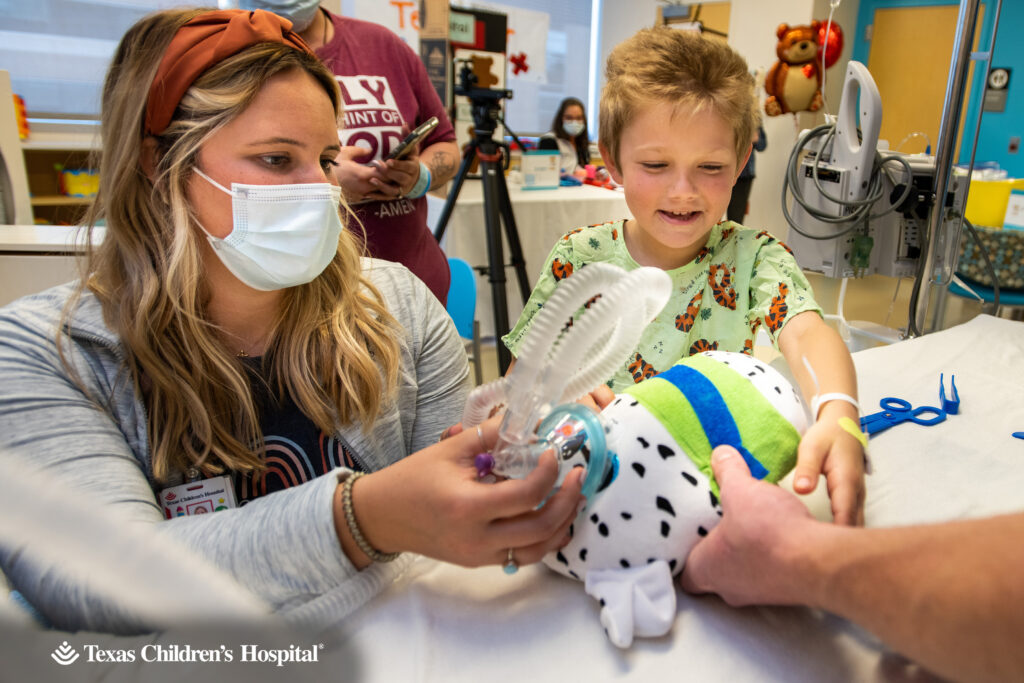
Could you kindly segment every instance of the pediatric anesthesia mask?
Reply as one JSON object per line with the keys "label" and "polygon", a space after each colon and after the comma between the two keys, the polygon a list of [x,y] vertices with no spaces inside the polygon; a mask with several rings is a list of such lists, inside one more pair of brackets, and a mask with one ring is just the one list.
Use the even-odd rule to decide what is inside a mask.
{"label": "pediatric anesthesia mask", "polygon": [[601,416],[589,408],[574,401],[611,377],[633,352],[645,327],[666,304],[671,292],[671,280],[664,271],[646,266],[629,272],[610,264],[593,262],[559,283],[554,293],[535,316],[512,370],[507,376],[474,389],[468,398],[461,424],[467,428],[480,424],[496,407],[505,406],[505,414],[493,453],[478,457],[478,469],[506,477],[523,478],[537,466],[541,453],[553,449],[559,467],[558,486],[572,467],[568,460],[581,451],[587,461],[587,473],[581,493],[589,498],[614,467],[614,456],[610,447],[609,430]]}

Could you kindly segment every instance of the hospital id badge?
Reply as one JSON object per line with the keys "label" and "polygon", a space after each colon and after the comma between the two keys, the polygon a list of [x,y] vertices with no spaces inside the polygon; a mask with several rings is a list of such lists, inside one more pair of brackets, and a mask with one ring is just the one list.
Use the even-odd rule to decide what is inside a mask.
{"label": "hospital id badge", "polygon": [[199,481],[191,482],[163,489],[160,493],[160,501],[167,520],[176,517],[203,514],[237,507],[232,481],[226,476],[218,476]]}

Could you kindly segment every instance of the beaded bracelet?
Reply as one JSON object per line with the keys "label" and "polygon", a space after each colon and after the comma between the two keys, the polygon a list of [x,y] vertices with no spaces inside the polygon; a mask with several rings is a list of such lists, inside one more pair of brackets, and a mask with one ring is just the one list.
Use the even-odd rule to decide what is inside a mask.
{"label": "beaded bracelet", "polygon": [[429,169],[423,162],[419,162],[420,168],[420,172],[416,183],[405,196],[405,198],[412,199],[423,197],[429,189],[432,181],[431,173]]}
{"label": "beaded bracelet", "polygon": [[369,557],[372,561],[381,563],[394,561],[401,553],[383,553],[372,547],[365,538],[355,518],[352,502],[352,488],[356,480],[366,474],[362,472],[353,472],[347,477],[342,486],[342,504],[346,522],[352,536],[360,550]]}

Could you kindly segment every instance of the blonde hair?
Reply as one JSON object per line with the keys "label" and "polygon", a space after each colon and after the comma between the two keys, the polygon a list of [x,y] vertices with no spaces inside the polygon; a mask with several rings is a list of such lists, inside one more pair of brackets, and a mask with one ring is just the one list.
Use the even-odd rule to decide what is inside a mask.
{"label": "blonde hair", "polygon": [[666,101],[678,109],[687,108],[694,112],[709,108],[728,123],[734,133],[737,164],[743,159],[756,133],[760,120],[760,113],[754,93],[754,81],[743,58],[724,42],[704,38],[698,33],[662,27],[642,30],[613,49],[607,60],[605,85],[601,96],[599,112],[599,138],[614,164],[619,164],[619,146],[624,129],[641,108]]}
{"label": "blonde hair", "polygon": [[[126,370],[146,406],[153,475],[158,481],[195,465],[207,472],[260,470],[264,465],[258,451],[262,440],[247,370],[225,345],[219,328],[206,313],[211,294],[203,277],[201,240],[185,190],[203,143],[250,104],[267,80],[284,71],[302,68],[328,93],[337,117],[341,101],[334,77],[316,58],[279,43],[260,43],[220,62],[201,75],[183,97],[169,127],[157,137],[152,180],[143,167],[145,96],[163,52],[177,30],[202,10],[175,10],[152,14],[134,25],[120,42],[103,90],[100,192],[86,219],[90,232],[101,219],[107,224],[104,242],[88,255],[87,276],[64,311],[67,318],[84,288],[93,291],[101,303],[107,325],[119,336],[126,352]],[[319,277],[307,284],[285,290],[267,351],[271,388],[279,395],[287,392],[305,415],[327,434],[358,419],[367,428],[397,387],[399,355],[395,323],[377,290],[362,276],[358,238],[344,230],[335,257]]]}

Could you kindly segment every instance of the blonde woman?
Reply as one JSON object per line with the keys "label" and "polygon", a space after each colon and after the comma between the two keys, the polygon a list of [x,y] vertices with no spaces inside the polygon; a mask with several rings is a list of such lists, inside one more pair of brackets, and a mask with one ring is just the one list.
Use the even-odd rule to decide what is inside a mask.
{"label": "blonde woman", "polygon": [[[464,402],[468,372],[461,344],[444,310],[423,284],[400,265],[359,258],[351,226],[343,225],[332,167],[338,149],[339,94],[333,77],[283,19],[267,12],[176,10],[150,15],[130,29],[117,50],[103,92],[101,189],[88,223],[106,222],[106,237],[90,258],[83,280],[21,300],[0,311],[0,446],[9,446],[109,506],[127,525],[141,523],[184,543],[284,613],[327,593],[335,596],[334,616],[356,607],[390,576],[388,561],[405,551],[469,565],[532,563],[563,543],[580,498],[578,472],[538,511],[556,476],[554,462],[546,461],[528,479],[491,485],[478,483],[472,457],[495,443],[496,424],[437,442],[440,434],[457,420]],[[14,586],[58,628],[124,631],[145,629],[134,616],[102,602],[55,567],[37,567],[16,549],[2,548],[0,563]],[[203,515],[161,506],[182,482],[222,482],[238,498],[236,507]]]}

